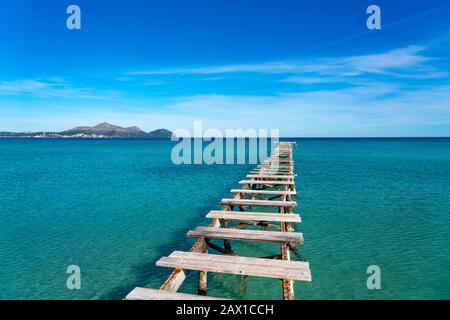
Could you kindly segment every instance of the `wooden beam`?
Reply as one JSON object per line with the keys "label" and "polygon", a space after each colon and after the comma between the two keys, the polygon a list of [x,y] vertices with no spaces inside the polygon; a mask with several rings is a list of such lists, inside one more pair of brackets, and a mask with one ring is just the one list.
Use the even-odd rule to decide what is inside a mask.
{"label": "wooden beam", "polygon": [[292,185],[295,183],[292,181],[277,181],[259,180],[243,180],[239,181],[239,184],[251,184],[260,185],[264,184],[269,185]]}
{"label": "wooden beam", "polygon": [[215,211],[213,210],[208,213],[206,217],[209,218],[214,218],[230,220],[239,221],[259,221],[282,222],[286,222],[297,223],[301,222],[300,216],[297,214],[291,214],[287,215],[276,213],[254,212],[221,211]]}
{"label": "wooden beam", "polygon": [[251,194],[273,195],[283,195],[285,194],[296,195],[296,192],[294,191],[271,190],[259,190],[241,189],[231,189],[230,192],[232,193]]}
{"label": "wooden beam", "polygon": [[294,201],[288,201],[266,200],[262,200],[240,199],[231,199],[223,198],[220,203],[224,205],[242,206],[246,205],[255,206],[260,206],[281,207],[297,207],[297,203]]}
{"label": "wooden beam", "polygon": [[260,173],[258,174],[249,174],[245,177],[252,178],[257,178],[274,179],[293,179],[295,178],[294,175],[275,175]]}
{"label": "wooden beam", "polygon": [[230,228],[197,227],[196,229],[188,232],[187,235],[191,237],[201,237],[218,239],[239,240],[251,241],[274,242],[281,242],[285,241],[293,243],[303,244],[303,236],[301,233],[287,232],[268,231],[258,230],[242,230]]}
{"label": "wooden beam", "polygon": [[182,293],[172,292],[165,290],[159,290],[146,288],[136,287],[126,296],[125,300],[226,300],[228,299],[211,297],[189,294]]}
{"label": "wooden beam", "polygon": [[244,257],[194,253],[176,251],[168,257],[163,257],[155,264],[165,267],[179,267],[192,270],[204,270],[211,272],[256,276],[270,278],[282,279],[286,277],[301,281],[311,281],[311,275],[308,263],[299,261],[288,261],[271,259]]}

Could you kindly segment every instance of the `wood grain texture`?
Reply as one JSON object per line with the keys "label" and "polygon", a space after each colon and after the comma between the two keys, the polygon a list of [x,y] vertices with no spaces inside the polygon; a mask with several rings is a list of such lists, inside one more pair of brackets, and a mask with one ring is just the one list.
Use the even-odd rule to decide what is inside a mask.
{"label": "wood grain texture", "polygon": [[300,216],[297,214],[282,214],[276,213],[254,212],[249,212],[227,211],[210,211],[206,217],[209,218],[214,218],[230,220],[239,221],[261,221],[280,222],[284,222],[297,223],[301,222]]}
{"label": "wood grain texture", "polygon": [[209,254],[193,253],[176,251],[168,257],[163,257],[156,263],[158,266],[171,267],[179,267],[194,270],[203,270],[211,272],[234,274],[283,279],[287,277],[290,279],[305,281],[311,281],[311,275],[308,263],[299,261],[289,261],[270,259],[248,257],[230,256]]}
{"label": "wood grain texture", "polygon": [[289,242],[303,244],[303,236],[301,233],[269,231],[226,228],[198,227],[196,229],[188,232],[187,235],[193,237],[201,237],[218,239],[239,240],[251,241],[274,242]]}
{"label": "wood grain texture", "polygon": [[166,290],[161,290],[136,287],[126,296],[125,300],[228,300],[223,298],[218,298],[206,296],[189,294],[175,292],[171,292]]}
{"label": "wood grain texture", "polygon": [[259,180],[243,180],[239,181],[239,184],[256,184],[277,185],[292,185],[295,183],[292,181],[281,181]]}
{"label": "wood grain texture", "polygon": [[252,194],[272,195],[282,195],[286,194],[291,195],[296,195],[296,192],[294,191],[271,190],[261,190],[241,189],[231,189],[230,192],[233,193]]}

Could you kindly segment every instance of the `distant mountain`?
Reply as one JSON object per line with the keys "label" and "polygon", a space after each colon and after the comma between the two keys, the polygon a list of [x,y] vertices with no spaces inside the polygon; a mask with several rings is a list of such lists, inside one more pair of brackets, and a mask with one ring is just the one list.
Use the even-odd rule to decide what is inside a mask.
{"label": "distant mountain", "polygon": [[147,133],[135,126],[126,128],[104,122],[91,127],[87,126],[81,126],[61,132],[62,135],[75,135],[79,134],[92,135],[100,135],[110,137],[133,138],[143,138],[147,137]]}
{"label": "distant mountain", "polygon": [[28,133],[0,132],[0,137],[13,137],[36,138],[138,138],[161,139],[170,139],[173,134],[171,131],[164,129],[159,129],[146,133],[136,126],[128,127],[122,127],[110,124],[106,122],[102,122],[92,127],[88,126],[81,126],[60,132],[36,132]]}
{"label": "distant mountain", "polygon": [[171,139],[172,135],[174,135],[171,131],[164,129],[159,129],[152,131],[147,134],[148,138],[161,139]]}

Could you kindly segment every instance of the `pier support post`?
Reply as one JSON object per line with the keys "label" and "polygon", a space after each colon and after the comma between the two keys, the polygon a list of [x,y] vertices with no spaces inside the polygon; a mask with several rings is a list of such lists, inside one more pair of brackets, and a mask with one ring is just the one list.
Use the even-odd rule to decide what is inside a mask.
{"label": "pier support post", "polygon": [[198,294],[201,295],[207,295],[207,272],[205,271],[199,271],[198,276]]}
{"label": "pier support post", "polygon": [[[293,300],[294,298],[294,281],[290,279],[282,279],[283,295],[283,299],[286,300]],[[289,250],[288,245],[285,241],[281,245],[282,260],[290,260],[290,254]]]}
{"label": "pier support post", "polygon": [[[290,279],[282,279],[283,295],[283,300],[294,300],[294,281]],[[281,256],[283,260],[290,261],[290,251],[288,242],[281,242]],[[291,223],[282,222],[280,226],[281,231],[286,232],[290,232],[294,231]],[[281,214],[292,214],[293,212],[292,208],[288,208],[286,213],[286,208],[280,207],[278,212]],[[287,196],[285,194],[281,199],[286,202]],[[285,188],[285,191],[290,190],[287,188]]]}
{"label": "pier support post", "polygon": [[[225,239],[224,242],[224,249],[228,251],[232,251],[231,242],[230,240]],[[228,221],[226,220],[222,220],[222,226],[223,228],[227,228],[228,226]]]}

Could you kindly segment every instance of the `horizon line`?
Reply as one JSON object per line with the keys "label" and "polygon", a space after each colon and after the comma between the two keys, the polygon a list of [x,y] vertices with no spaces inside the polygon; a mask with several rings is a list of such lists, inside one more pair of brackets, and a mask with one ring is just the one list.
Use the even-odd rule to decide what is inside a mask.
{"label": "horizon line", "polygon": [[[291,136],[287,137],[280,137],[277,139],[450,139],[450,136],[353,136],[335,136],[337,137],[330,136],[326,136],[322,137],[318,136]],[[124,140],[172,140],[169,138],[151,138],[115,137],[93,138],[87,138],[75,137],[71,138],[55,137],[38,137],[40,138],[30,137],[0,136],[0,139],[48,139],[52,140],[57,139],[81,139],[85,140],[94,139],[103,140],[107,139]],[[268,137],[261,138],[257,137],[191,137],[187,137],[179,136],[176,140],[183,139],[216,139],[220,138],[227,139],[266,139],[275,140],[274,138]]]}

